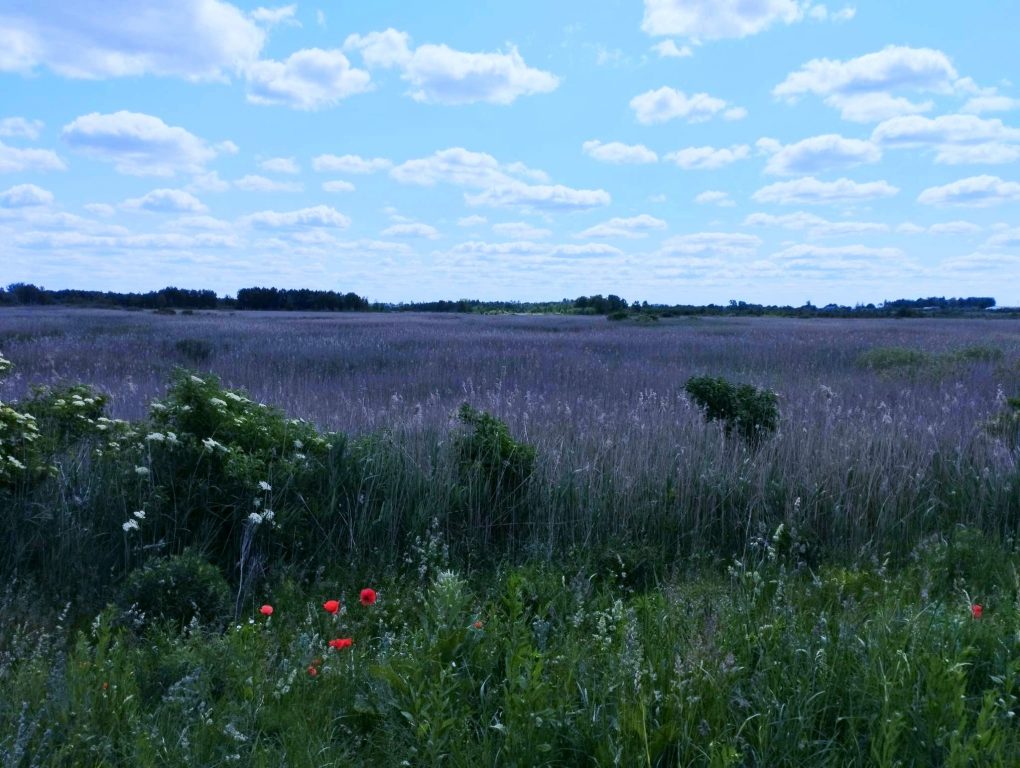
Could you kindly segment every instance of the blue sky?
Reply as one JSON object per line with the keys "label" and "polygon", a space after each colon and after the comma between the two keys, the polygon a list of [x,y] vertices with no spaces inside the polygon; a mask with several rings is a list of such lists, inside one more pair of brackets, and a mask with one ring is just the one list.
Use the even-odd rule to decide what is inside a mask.
{"label": "blue sky", "polygon": [[991,295],[1006,305],[1020,305],[1020,68],[1014,45],[1020,10],[1007,3],[814,3],[795,0],[605,0],[601,2],[326,2],[265,6],[219,0],[75,0],[0,0],[0,283],[28,281],[54,288],[150,290],[170,284],[229,293],[251,284],[338,289],[385,301],[468,297],[537,300],[601,293],[659,302],[853,303],[922,295]]}

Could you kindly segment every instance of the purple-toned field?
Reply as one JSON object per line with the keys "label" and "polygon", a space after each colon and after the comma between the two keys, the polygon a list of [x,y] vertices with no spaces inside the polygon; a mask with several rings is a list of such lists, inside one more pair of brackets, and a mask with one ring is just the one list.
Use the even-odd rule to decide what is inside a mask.
{"label": "purple-toned field", "polygon": [[[16,366],[16,375],[1,386],[0,398],[18,398],[33,384],[82,381],[112,394],[112,416],[140,418],[153,398],[161,395],[175,365],[213,371],[229,385],[246,388],[257,398],[324,427],[356,435],[385,430],[418,462],[431,462],[462,401],[495,414],[538,450],[539,473],[548,486],[560,489],[547,515],[561,525],[597,519],[611,530],[632,529],[674,507],[690,531],[762,518],[786,518],[825,539],[867,544],[875,534],[922,533],[958,520],[1010,532],[1017,522],[1016,447],[988,433],[986,425],[1020,389],[1020,322],[1013,320],[831,320],[690,318],[641,325],[598,317],[510,315],[209,313],[171,316],[113,311],[11,309],[0,311],[0,349]],[[757,451],[749,451],[706,422],[682,391],[687,378],[702,373],[771,388],[780,395],[780,432]]]}

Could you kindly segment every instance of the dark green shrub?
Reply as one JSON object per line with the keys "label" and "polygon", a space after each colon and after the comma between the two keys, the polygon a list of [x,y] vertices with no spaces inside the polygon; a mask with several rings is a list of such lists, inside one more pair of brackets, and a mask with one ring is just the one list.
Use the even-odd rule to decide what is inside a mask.
{"label": "dark green shrub", "polygon": [[175,350],[191,364],[198,364],[206,362],[211,356],[214,350],[213,345],[209,342],[204,340],[191,338],[177,340],[174,345]]}
{"label": "dark green shrub", "polygon": [[748,384],[735,385],[722,378],[704,376],[690,378],[685,385],[685,390],[697,406],[701,408],[709,421],[722,421],[727,436],[735,431],[749,443],[756,444],[773,432],[778,424],[777,396],[774,392],[758,389]]}
{"label": "dark green shrub", "polygon": [[523,488],[534,471],[535,448],[514,439],[505,423],[490,414],[473,408],[465,402],[458,411],[458,420],[468,429],[455,437],[455,448],[460,469],[463,473],[480,476],[490,488],[499,490],[514,491]]}
{"label": "dark green shrub", "polygon": [[132,610],[143,615],[145,625],[167,620],[181,628],[195,619],[203,625],[221,625],[230,617],[231,603],[229,587],[219,569],[191,551],[177,556],[155,559],[129,574],[120,596],[119,605],[123,610]]}
{"label": "dark green shrub", "polygon": [[611,313],[607,315],[607,319],[611,321],[616,321],[625,320],[629,315],[628,311],[623,310],[619,310]]}
{"label": "dark green shrub", "polygon": [[23,403],[24,410],[36,419],[41,432],[48,436],[63,439],[81,437],[98,432],[99,421],[104,415],[109,398],[86,385],[78,385],[52,388],[46,387],[35,387],[31,398]]}
{"label": "dark green shrub", "polygon": [[858,364],[867,369],[879,372],[891,372],[895,371],[916,372],[934,365],[936,359],[930,354],[920,350],[898,347],[877,347],[865,351],[858,356]]}

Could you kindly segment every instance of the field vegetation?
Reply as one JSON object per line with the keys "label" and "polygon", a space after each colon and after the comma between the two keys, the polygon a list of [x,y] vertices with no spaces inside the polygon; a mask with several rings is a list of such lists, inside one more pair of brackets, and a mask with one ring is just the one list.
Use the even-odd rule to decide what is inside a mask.
{"label": "field vegetation", "polygon": [[0,578],[0,765],[707,765],[1016,765],[1020,760],[1020,554],[1020,323],[1011,319],[804,320],[777,318],[664,318],[651,324],[581,316],[166,314],[30,308],[0,311]]}

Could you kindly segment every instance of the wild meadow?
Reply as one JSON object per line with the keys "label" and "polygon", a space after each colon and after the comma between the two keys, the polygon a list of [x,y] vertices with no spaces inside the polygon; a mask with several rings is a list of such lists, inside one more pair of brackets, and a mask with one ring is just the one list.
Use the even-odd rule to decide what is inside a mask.
{"label": "wild meadow", "polygon": [[[348,765],[963,766],[1020,764],[1020,554],[1020,322],[1008,319],[895,319],[675,318],[652,323],[581,316],[241,313],[166,314],[33,308],[0,310],[0,599],[0,753],[1,765]],[[747,430],[711,415],[688,382],[708,377],[743,386],[775,405],[775,425]]]}

